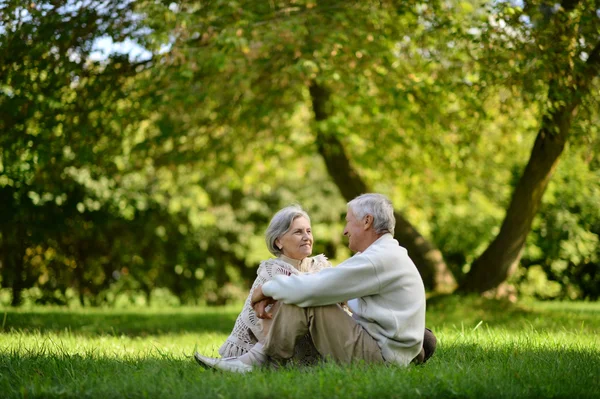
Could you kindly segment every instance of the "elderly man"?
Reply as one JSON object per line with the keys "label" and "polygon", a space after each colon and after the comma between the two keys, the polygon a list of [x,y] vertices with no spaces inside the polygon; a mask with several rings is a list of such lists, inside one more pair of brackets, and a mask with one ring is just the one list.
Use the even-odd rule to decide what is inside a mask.
{"label": "elderly man", "polygon": [[[349,248],[357,254],[336,267],[323,270],[315,274],[276,276],[255,291],[252,300],[256,314],[261,318],[271,318],[265,307],[278,300],[279,308],[273,320],[263,348],[264,355],[278,361],[292,358],[297,341],[308,333],[320,354],[339,363],[362,361],[370,363],[389,363],[405,366],[413,362],[423,362],[428,355],[423,351],[424,330],[426,339],[436,339],[425,328],[425,291],[421,277],[406,251],[393,237],[395,222],[392,203],[384,196],[379,194],[364,194],[349,202],[344,233],[349,238]],[[244,363],[237,359],[206,359],[196,359],[204,364],[218,369],[241,372],[252,371],[253,365]],[[347,301],[353,316],[348,315],[337,303]]]}

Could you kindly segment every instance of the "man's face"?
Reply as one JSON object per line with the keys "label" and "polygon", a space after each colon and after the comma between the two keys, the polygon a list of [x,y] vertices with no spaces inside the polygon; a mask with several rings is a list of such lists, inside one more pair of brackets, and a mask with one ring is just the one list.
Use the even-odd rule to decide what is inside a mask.
{"label": "man's face", "polygon": [[348,237],[349,241],[348,246],[351,251],[356,252],[363,250],[362,246],[362,242],[364,237],[365,227],[363,220],[358,220],[355,216],[351,208],[348,208],[346,218],[346,225],[343,234]]}

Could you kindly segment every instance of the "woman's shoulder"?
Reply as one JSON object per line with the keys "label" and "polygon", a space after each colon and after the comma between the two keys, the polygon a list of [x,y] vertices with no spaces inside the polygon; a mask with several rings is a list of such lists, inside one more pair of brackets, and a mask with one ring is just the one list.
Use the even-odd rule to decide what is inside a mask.
{"label": "woman's shoulder", "polygon": [[262,260],[259,264],[259,268],[262,267],[276,265],[288,265],[287,262],[284,261],[278,258],[267,258],[269,259]]}
{"label": "woman's shoulder", "polygon": [[[315,256],[308,257],[309,261],[314,264],[320,264],[332,266],[328,259],[324,254],[319,254]],[[291,266],[286,262],[279,258],[269,258],[260,262],[259,267],[265,265],[284,265]]]}
{"label": "woman's shoulder", "polygon": [[297,272],[292,265],[278,258],[270,258],[260,262],[257,272],[257,275],[261,275],[263,274],[266,276],[271,277],[276,274],[284,274],[288,275],[293,274],[297,274]]}
{"label": "woman's shoulder", "polygon": [[[298,274],[298,270],[288,263],[281,259],[277,258],[269,258],[260,262],[257,272],[258,276],[265,273],[269,275],[278,274]],[[312,272],[318,271],[324,268],[333,267],[326,256],[321,254],[308,258],[308,262],[309,271]]]}

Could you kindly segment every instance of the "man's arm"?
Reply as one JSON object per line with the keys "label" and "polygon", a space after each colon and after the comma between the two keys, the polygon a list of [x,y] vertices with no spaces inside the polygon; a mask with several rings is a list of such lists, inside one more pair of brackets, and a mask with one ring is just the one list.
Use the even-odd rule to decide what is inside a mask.
{"label": "man's arm", "polygon": [[332,304],[377,293],[380,289],[380,282],[375,268],[369,258],[362,253],[347,260],[336,267],[324,269],[317,273],[300,275],[284,276],[276,276],[261,287],[262,294],[287,304],[293,304],[301,307],[320,306]]}

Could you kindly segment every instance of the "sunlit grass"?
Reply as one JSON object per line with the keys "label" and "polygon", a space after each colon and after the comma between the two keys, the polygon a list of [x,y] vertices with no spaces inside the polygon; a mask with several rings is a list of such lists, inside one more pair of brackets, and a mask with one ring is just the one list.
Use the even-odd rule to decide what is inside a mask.
{"label": "sunlit grass", "polygon": [[200,369],[191,357],[195,349],[206,354],[214,354],[229,332],[240,306],[223,308],[87,309],[32,308],[19,310],[0,309],[0,397],[344,397],[599,397],[600,363],[600,305],[593,303],[554,305],[535,303],[517,306],[502,302],[448,297],[430,300],[427,323],[436,333],[440,343],[435,356],[424,366],[405,368],[357,365],[350,367],[326,365],[308,369],[263,370],[247,375],[224,374]]}

